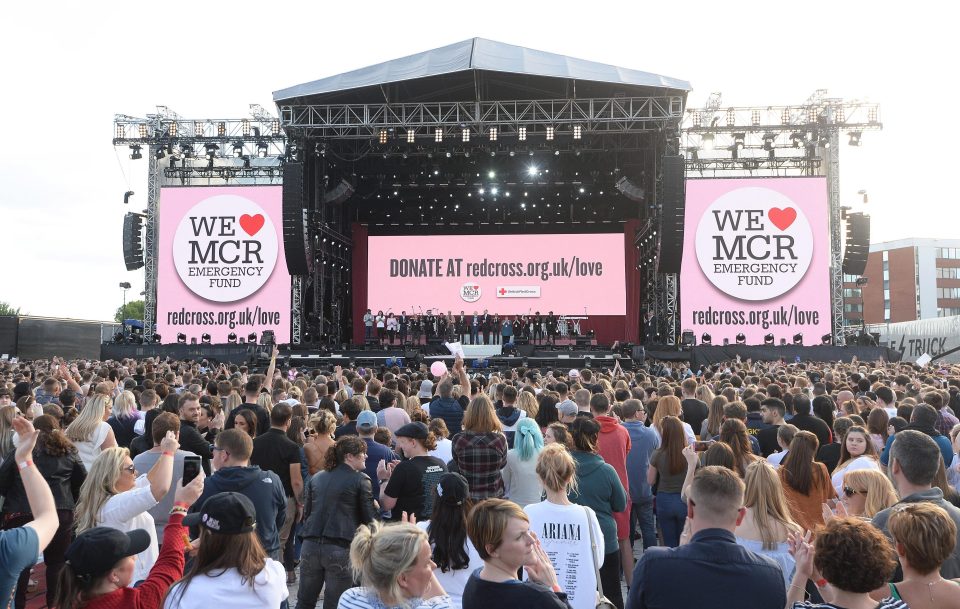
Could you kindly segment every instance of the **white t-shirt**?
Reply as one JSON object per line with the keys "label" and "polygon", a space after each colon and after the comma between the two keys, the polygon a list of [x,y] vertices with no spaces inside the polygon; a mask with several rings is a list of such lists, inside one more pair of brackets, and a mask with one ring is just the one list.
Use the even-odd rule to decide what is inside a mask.
{"label": "white t-shirt", "polygon": [[75,441],[74,444],[83,463],[87,471],[89,472],[94,461],[101,451],[101,446],[105,440],[111,429],[110,425],[105,422],[100,422],[91,437],[91,438],[85,441]]}
{"label": "white t-shirt", "polygon": [[[465,543],[469,561],[467,568],[456,570],[448,570],[445,574],[438,568],[434,569],[435,575],[446,593],[450,596],[451,604],[454,609],[462,609],[462,601],[463,591],[472,573],[485,565],[468,537]],[[426,532],[429,526],[429,520],[416,523],[418,527]]]}
{"label": "white t-shirt", "polygon": [[[690,424],[686,422],[682,422],[684,433],[686,437],[689,444],[695,444],[696,441],[696,437]],[[651,426],[651,429],[654,429],[658,436],[661,440],[659,431],[655,426]]]}
{"label": "white t-shirt", "polygon": [[544,550],[551,560],[556,571],[559,586],[564,590],[573,609],[595,609],[597,584],[594,566],[590,555],[591,541],[588,526],[592,526],[595,543],[594,557],[598,568],[602,567],[605,551],[603,534],[593,509],[576,504],[561,505],[543,501],[523,508],[530,518],[530,530],[536,533]]}
{"label": "white t-shirt", "polygon": [[452,460],[452,441],[449,439],[437,439],[437,448],[428,452],[429,455],[440,459],[446,464]]}
{"label": "white t-shirt", "polygon": [[179,591],[182,584],[173,584],[164,604],[164,609],[209,609],[211,602],[223,601],[232,609],[258,609],[279,607],[282,601],[286,600],[289,594],[286,582],[286,574],[282,564],[268,557],[263,570],[254,577],[254,585],[251,589],[250,581],[245,581],[234,568],[213,575],[198,575],[192,579],[181,598]]}
{"label": "white t-shirt", "polygon": [[832,476],[832,483],[839,497],[841,496],[843,485],[843,479],[845,474],[850,471],[870,469],[879,471],[880,469],[878,460],[867,456],[862,456],[855,459],[843,468],[839,468],[835,470]]}
{"label": "white t-shirt", "polygon": [[110,527],[125,532],[142,529],[150,535],[150,544],[147,549],[137,555],[131,585],[146,578],[157,559],[159,552],[154,519],[147,511],[159,502],[154,498],[147,475],[141,475],[136,481],[136,485],[133,489],[111,496],[101,509],[97,519],[98,526]]}
{"label": "white t-shirt", "polygon": [[769,463],[775,467],[780,466],[783,460],[786,456],[788,452],[787,450],[780,450],[782,451],[775,452],[769,455],[766,459]]}

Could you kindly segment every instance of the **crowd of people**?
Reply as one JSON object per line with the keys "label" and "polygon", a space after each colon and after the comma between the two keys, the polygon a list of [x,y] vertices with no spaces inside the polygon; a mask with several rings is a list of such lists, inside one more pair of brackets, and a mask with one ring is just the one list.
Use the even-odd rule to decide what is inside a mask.
{"label": "crowd of people", "polygon": [[162,360],[0,362],[0,607],[24,609],[32,582],[44,575],[47,608],[66,609],[199,607],[216,600],[241,608],[292,606],[287,586],[298,582],[295,607],[334,609],[480,609],[493,605],[576,609],[628,609],[707,606],[758,608],[960,607],[960,419],[960,368],[877,362],[727,362],[692,370],[504,370],[471,375],[460,359],[439,377],[425,369],[279,369],[275,352],[265,373],[211,362]]}

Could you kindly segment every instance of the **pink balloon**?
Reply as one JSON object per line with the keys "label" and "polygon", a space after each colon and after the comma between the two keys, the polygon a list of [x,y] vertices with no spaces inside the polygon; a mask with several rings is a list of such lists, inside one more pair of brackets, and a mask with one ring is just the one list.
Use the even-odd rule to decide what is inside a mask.
{"label": "pink balloon", "polygon": [[447,372],[447,365],[442,361],[436,361],[431,364],[430,370],[432,374],[436,377],[440,377]]}

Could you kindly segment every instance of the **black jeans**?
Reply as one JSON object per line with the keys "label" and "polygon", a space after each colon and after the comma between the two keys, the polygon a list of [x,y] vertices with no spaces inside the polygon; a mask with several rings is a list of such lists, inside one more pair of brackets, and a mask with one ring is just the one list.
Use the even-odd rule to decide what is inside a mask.
{"label": "black jeans", "polygon": [[[43,556],[46,567],[46,606],[52,607],[57,588],[56,583],[65,561],[65,553],[71,542],[74,514],[73,510],[57,510],[59,521],[59,526],[50,543],[43,551]],[[14,608],[19,609],[25,609],[27,588],[29,581],[30,567],[22,571],[19,577],[14,598]],[[28,514],[13,518],[3,524],[5,529],[13,529],[24,525],[33,520],[33,515]]]}
{"label": "black jeans", "polygon": [[619,547],[617,546],[616,550],[610,553],[605,554],[603,565],[600,569],[601,586],[604,594],[618,609],[624,609],[624,602],[621,589],[620,556]]}

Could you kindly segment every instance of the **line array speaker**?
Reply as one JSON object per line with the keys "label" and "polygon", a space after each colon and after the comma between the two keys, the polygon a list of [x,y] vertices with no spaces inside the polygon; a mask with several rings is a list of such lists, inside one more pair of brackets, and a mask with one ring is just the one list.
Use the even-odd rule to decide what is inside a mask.
{"label": "line array speaker", "polygon": [[302,163],[286,163],[283,168],[283,186],[282,197],[284,249],[287,268],[291,275],[308,275],[312,273],[314,261],[312,244],[309,231],[309,214],[304,204],[305,200],[304,191],[304,167]]}
{"label": "line array speaker", "polygon": [[657,264],[657,272],[665,274],[678,274],[681,269],[683,248],[685,201],[685,164],[684,157],[679,155],[669,155],[663,157],[661,213],[661,226]]}
{"label": "line array speaker", "polygon": [[122,235],[124,260],[127,271],[136,270],[144,266],[144,257],[142,236],[143,220],[142,215],[132,212],[125,213],[123,224],[123,237]]}
{"label": "line array speaker", "polygon": [[870,216],[863,213],[847,213],[846,240],[846,245],[842,265],[842,273],[849,275],[862,275],[865,271],[869,252],[870,236]]}

